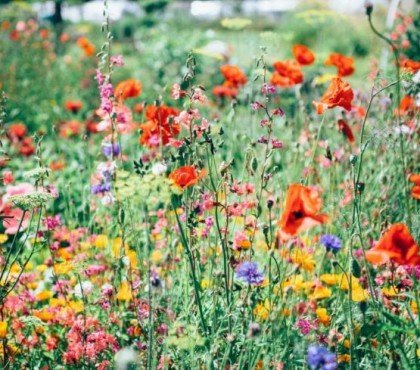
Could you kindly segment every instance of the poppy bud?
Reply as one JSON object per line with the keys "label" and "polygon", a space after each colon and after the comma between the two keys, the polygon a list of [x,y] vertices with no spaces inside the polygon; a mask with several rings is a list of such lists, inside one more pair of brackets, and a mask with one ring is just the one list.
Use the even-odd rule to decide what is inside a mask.
{"label": "poppy bud", "polygon": [[271,199],[270,198],[267,202],[267,206],[269,210],[270,209],[273,207],[274,203],[275,202]]}
{"label": "poppy bud", "polygon": [[365,5],[363,6],[365,6],[366,14],[369,18],[372,13],[373,9],[373,5],[371,1],[365,1]]}
{"label": "poppy bud", "polygon": [[367,303],[365,301],[361,301],[359,304],[359,307],[362,313],[365,314],[367,310],[368,306],[367,308]]}
{"label": "poppy bud", "polygon": [[350,164],[354,166],[356,164],[357,160],[357,156],[353,155],[351,155],[350,158]]}
{"label": "poppy bud", "polygon": [[363,182],[359,182],[356,184],[356,188],[359,193],[362,193],[363,192],[365,188],[365,184]]}

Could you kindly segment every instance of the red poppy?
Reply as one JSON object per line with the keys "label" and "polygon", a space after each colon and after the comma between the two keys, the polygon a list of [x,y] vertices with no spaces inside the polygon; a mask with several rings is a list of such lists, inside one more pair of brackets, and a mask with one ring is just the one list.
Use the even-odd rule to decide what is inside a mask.
{"label": "red poppy", "polygon": [[414,183],[414,185],[412,189],[411,194],[414,199],[420,200],[420,174],[411,174],[409,177],[409,181],[413,183]]}
{"label": "red poppy", "polygon": [[75,101],[66,101],[65,104],[65,108],[69,111],[73,113],[77,113],[83,106],[83,104],[82,102],[78,100],[73,100]]}
{"label": "red poppy", "polygon": [[206,173],[205,169],[201,170],[197,173],[195,167],[191,166],[183,166],[176,169],[170,173],[169,178],[173,181],[175,185],[182,189],[184,189],[190,186],[195,185]]}
{"label": "red poppy", "polygon": [[328,215],[318,213],[322,206],[322,200],[318,191],[314,188],[305,186],[298,184],[291,184],[288,189],[284,210],[278,224],[280,227],[282,232],[294,236],[300,232],[324,223],[328,221]]}
{"label": "red poppy", "polygon": [[19,149],[19,153],[23,155],[28,157],[34,154],[36,150],[35,146],[34,146],[32,137],[26,137],[20,142]]}
{"label": "red poppy", "polygon": [[366,252],[366,257],[369,262],[375,265],[380,265],[391,261],[400,265],[408,265],[415,266],[420,265],[420,260],[419,247],[416,243],[405,224],[399,223],[390,226],[390,227],[383,235],[375,246]]}
{"label": "red poppy", "polygon": [[114,94],[117,99],[124,100],[136,97],[140,95],[142,91],[142,86],[140,82],[135,79],[129,79],[121,82],[116,86]]}
{"label": "red poppy", "polygon": [[351,105],[354,95],[353,91],[350,85],[339,77],[336,77],[332,79],[330,84],[327,90],[319,102],[314,101],[313,103],[316,109],[318,114],[322,114],[326,108],[331,109],[335,107],[341,107],[347,110],[351,110]]}
{"label": "red poppy", "polygon": [[22,123],[14,123],[16,124],[11,124],[8,129],[8,134],[12,141],[15,141],[21,139],[26,135],[27,131],[26,125],[25,125]]}
{"label": "red poppy", "polygon": [[355,140],[353,133],[350,127],[345,120],[341,119],[339,119],[338,122],[338,126],[339,130],[343,133],[350,143],[353,143]]}
{"label": "red poppy", "polygon": [[245,85],[247,82],[247,77],[239,67],[232,65],[224,65],[220,67],[220,70],[226,80],[226,81],[230,82],[232,86],[237,87]]}
{"label": "red poppy", "polygon": [[82,126],[80,122],[75,120],[71,120],[61,124],[59,132],[60,137],[66,138],[74,136],[77,136],[81,131]]}
{"label": "red poppy", "polygon": [[304,45],[299,45],[299,44],[293,46],[292,51],[293,55],[300,65],[310,65],[314,62],[315,58],[314,54],[309,48]]}
{"label": "red poppy", "polygon": [[355,68],[354,67],[354,61],[351,57],[347,57],[339,53],[331,53],[325,62],[326,67],[327,66],[333,66],[337,67],[337,73],[339,77],[343,77],[348,76],[354,73]]}
{"label": "red poppy", "polygon": [[294,60],[286,60],[284,61],[278,61],[274,63],[275,72],[274,71],[270,81],[272,85],[283,87],[290,87],[303,82],[303,75],[300,64]]}

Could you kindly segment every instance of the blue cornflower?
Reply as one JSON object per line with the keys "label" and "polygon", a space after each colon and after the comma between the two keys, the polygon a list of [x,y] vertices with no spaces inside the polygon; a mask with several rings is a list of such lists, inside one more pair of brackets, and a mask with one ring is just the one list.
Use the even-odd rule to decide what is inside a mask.
{"label": "blue cornflower", "polygon": [[342,247],[342,243],[339,237],[336,236],[331,234],[326,234],[321,237],[320,242],[325,246],[327,250],[331,250],[334,252],[335,252],[339,251]]}
{"label": "blue cornflower", "polygon": [[312,344],[308,347],[307,357],[307,361],[309,366],[312,370],[333,370],[337,369],[337,363],[335,354],[331,352],[326,348],[320,345]]}
{"label": "blue cornflower", "polygon": [[259,272],[258,264],[254,262],[246,261],[239,265],[236,271],[236,277],[241,280],[251,285],[257,285],[261,284],[264,280],[264,276],[262,272],[260,270]]}
{"label": "blue cornflower", "polygon": [[113,155],[114,157],[119,155],[121,151],[120,147],[121,146],[117,143],[112,144],[111,142],[106,142],[102,144],[102,150],[103,154],[107,157],[111,157]]}

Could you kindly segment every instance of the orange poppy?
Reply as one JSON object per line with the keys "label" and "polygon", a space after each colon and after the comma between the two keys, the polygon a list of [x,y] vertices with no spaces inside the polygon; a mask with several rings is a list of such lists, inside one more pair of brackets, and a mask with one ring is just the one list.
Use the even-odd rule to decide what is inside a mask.
{"label": "orange poppy", "polygon": [[69,111],[73,113],[77,113],[83,106],[83,104],[82,102],[78,100],[73,100],[75,101],[66,101],[65,104],[65,108]]}
{"label": "orange poppy", "polygon": [[236,97],[238,93],[238,89],[231,83],[229,81],[225,81],[222,85],[215,86],[213,89],[213,94],[218,97],[223,98],[223,97],[232,98]]}
{"label": "orange poppy", "polygon": [[89,57],[94,55],[94,54],[96,50],[94,45],[85,37],[79,37],[76,43],[84,52],[85,56]]}
{"label": "orange poppy", "polygon": [[285,207],[281,217],[278,223],[278,225],[284,233],[294,236],[300,232],[324,223],[328,221],[328,215],[318,213],[322,206],[322,199],[318,191],[312,187],[308,187],[298,184],[293,184],[289,186],[286,198]]}
{"label": "orange poppy", "polygon": [[412,96],[408,95],[405,95],[401,100],[400,102],[399,109],[395,109],[395,114],[405,115],[416,110],[416,104],[415,100]]}
{"label": "orange poppy", "polygon": [[293,46],[292,51],[293,55],[300,65],[310,65],[314,62],[315,58],[315,56],[313,52],[307,47],[304,45],[300,45],[298,44]]}
{"label": "orange poppy", "polygon": [[232,84],[232,86],[237,87],[244,85],[247,83],[247,77],[239,67],[232,65],[224,65],[220,67],[220,70],[226,80]]}
{"label": "orange poppy", "polygon": [[369,262],[375,265],[380,265],[391,261],[400,265],[410,265],[415,266],[420,265],[420,254],[419,247],[416,243],[405,224],[398,223],[390,226],[385,232],[375,246],[366,252],[366,257]]}
{"label": "orange poppy", "polygon": [[414,185],[412,189],[411,194],[414,199],[420,200],[420,174],[411,174],[409,177],[409,181],[413,183],[414,183]]}
{"label": "orange poppy", "polygon": [[300,64],[294,60],[287,60],[285,61],[278,61],[274,63],[275,72],[274,71],[270,81],[272,85],[283,87],[290,87],[303,82],[303,75]]}
{"label": "orange poppy", "polygon": [[341,119],[338,120],[338,125],[339,131],[341,131],[346,137],[350,143],[353,143],[355,140],[353,133],[350,127],[345,120]]}
{"label": "orange poppy", "polygon": [[128,98],[132,98],[136,97],[140,95],[142,91],[142,86],[140,82],[135,79],[129,79],[124,81],[123,81],[118,84],[115,89],[115,93],[114,94],[116,98],[121,100],[125,100]]}
{"label": "orange poppy", "polygon": [[313,102],[318,114],[322,114],[326,108],[331,109],[335,107],[341,107],[347,110],[351,110],[351,105],[354,95],[353,91],[350,85],[339,77],[334,77],[331,81],[330,85],[325,93],[322,97],[320,102]]}
{"label": "orange poppy", "polygon": [[161,142],[164,145],[168,144],[171,138],[176,137],[180,132],[180,126],[174,122],[170,122],[171,118],[175,117],[179,114],[178,110],[164,105],[160,106],[151,105],[146,108],[146,117],[148,121],[140,125],[142,132],[142,134],[139,139],[140,144],[150,147],[155,147],[160,145]]}
{"label": "orange poppy", "polygon": [[420,61],[416,61],[409,59],[405,59],[404,61],[400,62],[401,67],[406,70],[410,72],[415,73],[419,70],[420,70]]}
{"label": "orange poppy", "polygon": [[191,166],[183,166],[176,169],[170,173],[169,178],[173,181],[175,185],[182,189],[184,189],[190,186],[195,185],[206,173],[205,169],[201,170],[197,173],[195,167]]}
{"label": "orange poppy", "polygon": [[339,53],[331,53],[327,59],[326,58],[325,65],[328,66],[333,66],[337,67],[337,73],[339,77],[343,77],[348,76],[354,73],[355,68],[354,67],[354,61],[351,57],[347,57]]}

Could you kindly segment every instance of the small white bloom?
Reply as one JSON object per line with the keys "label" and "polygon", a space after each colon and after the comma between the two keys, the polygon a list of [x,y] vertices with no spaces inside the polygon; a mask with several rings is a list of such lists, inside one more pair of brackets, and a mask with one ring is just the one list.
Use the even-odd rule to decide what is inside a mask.
{"label": "small white bloom", "polygon": [[164,163],[158,162],[153,165],[151,170],[152,172],[155,176],[159,176],[165,173],[167,169],[167,167]]}
{"label": "small white bloom", "polygon": [[81,298],[84,296],[88,295],[92,292],[93,288],[93,284],[89,281],[87,280],[76,285],[74,289],[74,295],[79,298]]}
{"label": "small white bloom", "polygon": [[126,370],[130,364],[135,363],[137,360],[137,353],[134,349],[129,347],[125,347],[118,351],[115,355],[115,361],[116,369],[121,370]]}

